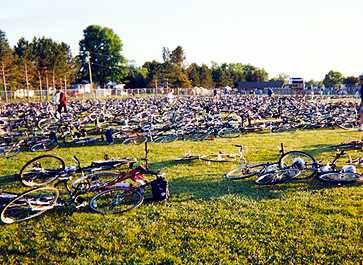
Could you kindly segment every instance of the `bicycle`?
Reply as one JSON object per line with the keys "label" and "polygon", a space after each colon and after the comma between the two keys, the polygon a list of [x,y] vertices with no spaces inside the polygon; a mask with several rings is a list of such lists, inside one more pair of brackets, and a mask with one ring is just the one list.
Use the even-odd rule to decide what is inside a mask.
{"label": "bicycle", "polygon": [[281,147],[279,151],[280,156],[278,162],[270,162],[264,163],[250,164],[244,163],[228,172],[223,176],[230,180],[235,180],[244,179],[252,177],[256,177],[255,183],[260,185],[280,183],[284,182],[294,177],[301,175],[300,177],[308,177],[306,176],[302,176],[302,168],[309,168],[313,167],[316,163],[315,159],[310,155],[304,152],[300,151],[292,151],[285,153],[283,144],[281,142]]}
{"label": "bicycle", "polygon": [[[146,187],[151,186],[155,200],[163,200],[169,197],[169,191],[167,182],[164,178],[164,175],[157,171],[148,170],[146,162],[146,167],[140,165],[130,171],[121,173],[107,172],[84,175],[79,160],[75,158],[77,162],[77,167],[69,167],[58,172],[57,177],[52,181],[52,185],[40,186],[36,188],[25,192],[19,195],[6,204],[1,213],[1,219],[3,223],[8,224],[24,221],[40,215],[51,209],[74,205],[77,209],[88,205],[94,212],[105,214],[115,214],[129,211],[141,205],[144,200],[144,191]],[[57,187],[62,184],[71,199],[65,200],[59,199],[60,191]],[[101,181],[102,174],[115,176],[113,180]],[[81,172],[81,177],[70,183],[72,176],[77,172]],[[80,196],[96,193],[88,200]],[[145,178],[145,174],[154,176],[153,180],[149,181]],[[125,182],[128,178],[139,185],[134,185],[133,183]],[[147,162],[147,152],[145,158]]]}
{"label": "bicycle", "polygon": [[[337,152],[332,162],[325,165],[320,165],[316,170],[316,178],[321,181],[327,183],[337,185],[349,184],[358,183],[363,183],[363,174],[357,173],[356,167],[353,165],[356,161],[353,160],[349,154],[349,161],[346,162],[350,163],[341,167],[337,167],[337,162],[340,158],[344,157],[347,153],[343,150]],[[358,159],[358,163],[362,160]]]}

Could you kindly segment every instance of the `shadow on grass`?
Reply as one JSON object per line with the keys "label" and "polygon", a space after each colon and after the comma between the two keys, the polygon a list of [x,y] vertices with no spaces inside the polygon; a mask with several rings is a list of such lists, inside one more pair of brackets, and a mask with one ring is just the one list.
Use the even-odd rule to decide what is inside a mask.
{"label": "shadow on grass", "polygon": [[183,164],[184,165],[192,165],[192,161],[183,161],[169,160],[165,160],[167,161],[163,161],[157,162],[149,163],[149,167],[152,169],[156,170],[160,170],[172,167]]}
{"label": "shadow on grass", "polygon": [[[214,199],[229,194],[233,194],[245,197],[253,200],[274,199],[279,198],[281,194],[277,192],[273,191],[266,187],[256,186],[252,180],[234,181],[230,181],[222,178],[221,174],[208,174],[204,175],[196,175],[184,177],[180,177],[176,179],[170,180],[170,188],[172,192],[172,196],[178,201],[188,200],[193,199],[197,200],[201,199],[203,200]],[[197,177],[205,177],[208,179],[202,180]],[[209,181],[208,177],[215,178]],[[221,177],[220,179],[216,180],[215,177]]]}
{"label": "shadow on grass", "polygon": [[[271,185],[258,185],[254,183],[255,178],[234,181],[225,179],[219,174],[207,174],[205,175],[198,175],[181,177],[176,179],[170,180],[170,186],[172,194],[176,201],[197,200],[204,200],[213,199],[230,194],[236,195],[257,201],[266,200],[279,199],[286,193],[305,191],[309,191],[312,192],[339,187],[345,187],[360,186],[363,184],[356,183],[341,185],[331,184],[320,181],[315,178],[297,179],[293,179],[287,182]],[[216,176],[222,177],[219,180],[214,179]],[[215,177],[211,180],[208,180],[208,177]],[[205,180],[199,178],[201,177],[206,177]]]}
{"label": "shadow on grass", "polygon": [[12,175],[0,176],[0,187],[5,186],[11,184],[12,184],[17,181],[18,174],[14,174]]}

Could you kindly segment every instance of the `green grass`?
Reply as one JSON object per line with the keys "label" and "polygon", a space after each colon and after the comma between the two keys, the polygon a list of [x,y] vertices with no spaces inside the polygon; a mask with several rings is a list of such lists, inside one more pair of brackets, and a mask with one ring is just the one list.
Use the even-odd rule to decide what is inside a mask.
{"label": "green grass", "polygon": [[[284,142],[286,150],[302,150],[314,155],[319,160],[329,161],[335,153],[328,146],[340,143],[349,137],[360,138],[359,132],[348,132],[340,130],[317,130],[300,132],[273,134],[249,134],[233,140],[220,139],[202,142],[175,142],[168,144],[150,144],[151,167],[166,172],[173,198],[166,202],[146,202],[141,207],[122,215],[104,216],[93,213],[86,209],[76,211],[71,207],[51,211],[37,218],[18,224],[0,226],[0,261],[4,264],[363,264],[363,186],[338,187],[325,185],[313,179],[273,186],[256,186],[252,179],[230,182],[222,179],[222,175],[237,164],[212,164],[196,161],[191,164],[176,164],[171,160],[188,152],[206,154],[220,151],[233,152],[237,151],[233,144],[242,144],[248,147],[247,159],[251,162],[277,160],[280,142]],[[143,146],[102,146],[59,149],[51,152],[64,158],[70,164],[72,155],[77,155],[85,165],[107,153],[114,157],[134,156],[143,157]],[[37,154],[23,153],[12,159],[0,161],[0,188],[4,190],[26,190],[7,176],[18,172],[23,164]]]}

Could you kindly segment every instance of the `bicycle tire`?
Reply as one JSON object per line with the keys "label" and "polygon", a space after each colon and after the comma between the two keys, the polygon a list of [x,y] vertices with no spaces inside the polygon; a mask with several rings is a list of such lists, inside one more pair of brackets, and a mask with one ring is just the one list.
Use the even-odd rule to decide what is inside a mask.
{"label": "bicycle tire", "polygon": [[30,151],[34,152],[43,151],[50,151],[54,149],[58,146],[57,142],[53,141],[47,141],[49,142],[42,143],[38,143],[34,145],[30,148]]}
{"label": "bicycle tire", "polygon": [[4,208],[1,213],[1,221],[6,224],[10,224],[27,220],[36,217],[53,208],[55,205],[59,196],[59,190],[53,187],[39,187],[26,192],[21,194],[17,197],[8,203]]}
{"label": "bicycle tire", "polygon": [[97,190],[101,189],[106,186],[110,183],[110,184],[121,176],[121,174],[119,173],[113,172],[103,171],[99,172],[95,172],[93,173],[77,179],[71,183],[71,187],[76,189],[78,185],[82,184],[83,181],[86,180],[87,184],[93,187]]}
{"label": "bicycle tire", "polygon": [[80,139],[72,141],[71,144],[77,145],[81,145],[83,146],[88,145],[92,145],[97,143],[97,138],[88,138],[86,139]]}
{"label": "bicycle tire", "polygon": [[10,147],[10,149],[6,151],[4,151],[3,156],[4,158],[8,159],[13,157],[20,153],[21,149],[20,151],[20,148],[16,147]]}
{"label": "bicycle tire", "polygon": [[351,184],[359,182],[363,182],[363,177],[361,174],[345,172],[329,172],[319,175],[318,178],[319,180],[324,182],[327,183],[338,185],[349,184]]}
{"label": "bicycle tire", "polygon": [[141,144],[147,142],[147,137],[143,136],[136,136],[138,137],[133,137],[127,138],[121,143],[123,144]]}
{"label": "bicycle tire", "polygon": [[290,168],[289,169],[285,169],[277,170],[276,171],[267,173],[262,175],[255,180],[256,185],[265,185],[280,184],[288,181],[297,176],[302,172],[296,169]]}
{"label": "bicycle tire", "polygon": [[212,154],[210,155],[205,155],[200,157],[201,160],[209,162],[223,162],[221,163],[228,162],[232,162],[236,161],[237,158],[236,155],[226,154]]}
{"label": "bicycle tire", "polygon": [[252,165],[241,165],[235,168],[228,172],[224,175],[225,177],[226,178],[230,180],[235,180],[249,178],[253,176],[255,176],[263,172],[263,171],[266,167],[267,164],[256,164]]}
{"label": "bicycle tire", "polygon": [[335,124],[338,127],[345,130],[350,130],[356,128],[358,125],[356,121],[337,120]]}
{"label": "bicycle tire", "polygon": [[300,151],[290,151],[281,156],[278,163],[281,169],[294,167],[294,159],[300,158],[304,160],[305,163],[304,167],[299,170],[303,171],[299,174],[300,178],[307,178],[311,177],[316,173],[317,167],[317,163],[314,157],[307,153]]}
{"label": "bicycle tire", "polygon": [[[89,207],[94,211],[98,213],[105,214],[117,214],[126,212],[138,207],[143,203],[144,197],[138,189],[134,190],[127,190],[120,188],[115,188],[117,189],[112,189],[99,193],[92,198],[89,203]],[[113,208],[119,206],[119,208]],[[130,199],[130,202],[127,200]]]}
{"label": "bicycle tire", "polygon": [[179,162],[189,162],[200,159],[200,156],[192,155],[185,155],[185,156],[174,159],[174,161]]}
{"label": "bicycle tire", "polygon": [[154,142],[157,143],[167,143],[172,142],[177,140],[177,135],[161,135],[163,136],[159,136],[154,139]]}
{"label": "bicycle tire", "polygon": [[237,138],[239,137],[241,133],[239,129],[235,128],[224,128],[222,129],[217,133],[218,137],[223,138]]}
{"label": "bicycle tire", "polygon": [[[37,157],[36,157],[29,161],[24,165],[20,171],[19,175],[19,179],[24,186],[33,187],[38,187],[46,185],[50,183],[59,177],[60,173],[65,170],[65,163],[63,159],[59,157],[52,155],[42,155]],[[45,163],[48,168],[43,168]]]}

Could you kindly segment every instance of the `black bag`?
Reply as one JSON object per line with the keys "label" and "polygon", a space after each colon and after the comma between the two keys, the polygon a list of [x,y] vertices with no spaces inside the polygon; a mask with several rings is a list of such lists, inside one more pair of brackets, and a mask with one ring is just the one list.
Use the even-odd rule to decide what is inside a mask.
{"label": "black bag", "polygon": [[109,144],[113,143],[113,137],[112,132],[113,134],[112,129],[107,129],[105,132],[106,140],[108,144],[109,142]]}
{"label": "black bag", "polygon": [[170,196],[169,188],[167,180],[163,178],[157,178],[151,182],[152,191],[153,199],[156,201],[162,201],[167,200]]}

